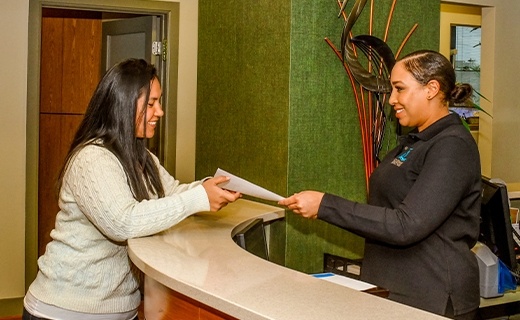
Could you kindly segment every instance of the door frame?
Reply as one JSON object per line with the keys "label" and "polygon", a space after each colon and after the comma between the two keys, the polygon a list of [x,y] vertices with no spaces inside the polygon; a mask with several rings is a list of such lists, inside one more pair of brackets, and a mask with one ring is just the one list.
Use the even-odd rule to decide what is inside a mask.
{"label": "door frame", "polygon": [[39,142],[39,107],[40,87],[41,33],[42,7],[77,10],[89,10],[105,12],[114,12],[155,15],[159,15],[165,20],[161,32],[168,42],[167,51],[167,57],[163,87],[169,88],[163,98],[163,104],[168,106],[167,114],[163,123],[163,137],[169,137],[163,140],[164,146],[164,165],[169,172],[175,173],[177,134],[177,112],[179,45],[180,2],[127,0],[122,3],[118,0],[29,0],[28,57],[27,92],[26,171],[26,221],[25,268],[26,290],[36,276],[38,268],[36,263],[38,256],[38,164]]}

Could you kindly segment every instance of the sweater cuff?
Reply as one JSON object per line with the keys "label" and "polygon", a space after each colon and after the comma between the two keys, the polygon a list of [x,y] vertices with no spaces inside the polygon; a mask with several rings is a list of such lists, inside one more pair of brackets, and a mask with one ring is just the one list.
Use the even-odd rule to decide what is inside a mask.
{"label": "sweater cuff", "polygon": [[197,186],[180,194],[184,201],[187,210],[188,216],[198,212],[210,211],[210,205],[208,197],[204,187],[201,184]]}

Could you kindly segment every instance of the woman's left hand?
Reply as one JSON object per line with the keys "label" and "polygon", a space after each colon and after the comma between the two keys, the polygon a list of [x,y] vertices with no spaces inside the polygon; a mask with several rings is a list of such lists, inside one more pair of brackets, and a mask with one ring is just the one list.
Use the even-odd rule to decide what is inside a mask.
{"label": "woman's left hand", "polygon": [[295,213],[300,215],[306,218],[315,219],[317,218],[319,206],[324,195],[324,193],[315,191],[302,191],[282,200],[277,203],[284,206],[291,210]]}

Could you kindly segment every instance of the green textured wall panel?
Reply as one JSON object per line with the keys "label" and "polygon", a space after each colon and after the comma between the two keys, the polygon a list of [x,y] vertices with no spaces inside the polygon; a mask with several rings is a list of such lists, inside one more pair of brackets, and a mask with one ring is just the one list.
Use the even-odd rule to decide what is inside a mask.
{"label": "green textured wall panel", "polygon": [[[336,194],[364,203],[366,196],[362,149],[358,116],[351,84],[342,65],[323,38],[327,37],[338,47],[344,20],[337,17],[339,9],[335,0],[253,1],[201,0],[199,4],[199,47],[197,119],[196,173],[199,178],[212,174],[216,168],[220,167],[283,195],[287,195],[306,189],[313,189]],[[355,235],[320,221],[306,220],[288,212],[285,222],[285,231],[274,237],[279,255],[280,242],[285,246],[285,266],[306,272],[320,272],[323,265],[323,252],[354,258],[362,257],[364,241]],[[397,0],[389,28],[388,43],[395,53],[416,22],[417,27],[400,55],[422,48],[438,49],[440,6],[440,0]],[[372,34],[383,39],[393,0],[370,0],[352,31],[356,34],[369,34],[369,13],[373,11]],[[391,148],[395,140],[395,120],[389,120],[386,145]],[[351,0],[347,4],[347,13],[356,1]],[[389,117],[392,111],[386,106]]]}
{"label": "green textured wall panel", "polygon": [[[361,201],[365,200],[362,149],[360,143],[360,133],[355,106],[349,96],[349,83],[341,64],[324,40],[325,36],[338,43],[343,25],[337,17],[338,9],[334,1],[292,1],[290,101],[288,187],[289,194],[306,189],[311,189],[347,195]],[[308,221],[288,212],[287,225],[286,265],[291,268],[308,272],[320,272],[323,265],[322,259],[324,251],[344,256],[362,255],[362,239],[320,221]]]}
{"label": "green textured wall panel", "polygon": [[290,36],[289,3],[282,1],[240,1],[213,0],[199,2],[199,30],[197,122],[196,173],[199,178],[213,174],[217,166],[241,176],[278,193],[285,194],[287,182],[287,123],[289,108],[289,82]]}

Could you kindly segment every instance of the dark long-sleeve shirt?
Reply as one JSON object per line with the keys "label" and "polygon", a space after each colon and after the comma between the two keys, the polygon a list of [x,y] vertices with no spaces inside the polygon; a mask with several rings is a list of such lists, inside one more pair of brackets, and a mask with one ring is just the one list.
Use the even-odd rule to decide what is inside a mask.
{"label": "dark long-sleeve shirt", "polygon": [[371,176],[369,200],[367,204],[356,203],[327,193],[321,202],[318,218],[353,232],[366,238],[365,251],[361,276],[363,280],[387,288],[390,292],[389,299],[443,315],[449,298],[452,302],[455,314],[463,314],[479,307],[479,272],[476,258],[470,250],[478,240],[480,206],[481,176],[479,154],[475,141],[455,113],[441,119],[420,133],[413,132],[402,138],[398,147],[391,151]]}

